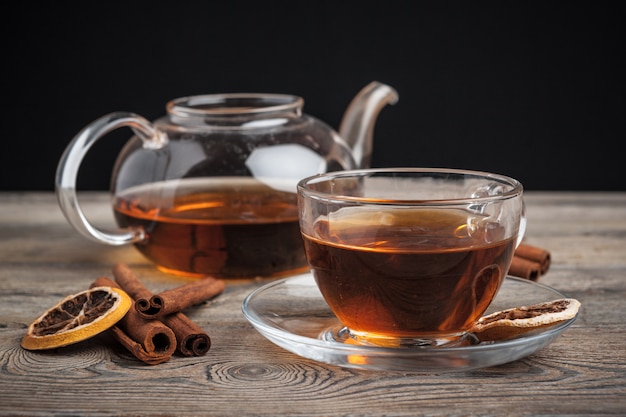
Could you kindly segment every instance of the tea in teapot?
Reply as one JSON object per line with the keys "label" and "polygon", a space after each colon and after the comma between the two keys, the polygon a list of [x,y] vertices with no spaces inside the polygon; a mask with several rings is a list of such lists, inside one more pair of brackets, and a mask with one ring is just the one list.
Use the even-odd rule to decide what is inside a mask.
{"label": "tea in teapot", "polygon": [[[132,244],[161,270],[177,275],[200,277],[210,275],[218,278],[275,277],[300,273],[308,269],[298,222],[296,186],[300,179],[317,173],[366,167],[370,164],[375,119],[384,105],[396,103],[397,93],[390,87],[374,81],[360,91],[346,110],[338,133],[323,122],[302,112],[304,100],[298,96],[273,94],[219,94],[184,97],[167,102],[167,114],[152,123],[135,113],[117,112],[106,115],[89,124],[72,139],[59,162],[56,178],[56,192],[60,207],[71,225],[87,238],[110,245]],[[114,213],[119,229],[112,232],[102,230],[89,223],[78,204],[76,192],[76,180],[81,161],[92,145],[111,131],[128,126],[134,133],[117,157],[111,180]]]}

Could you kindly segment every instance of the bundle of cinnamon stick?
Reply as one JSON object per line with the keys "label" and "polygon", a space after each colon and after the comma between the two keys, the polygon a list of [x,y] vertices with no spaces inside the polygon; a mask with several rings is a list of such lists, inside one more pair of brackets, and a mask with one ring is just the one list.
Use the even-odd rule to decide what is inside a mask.
{"label": "bundle of cinnamon stick", "polygon": [[510,275],[534,281],[538,281],[539,277],[545,274],[549,269],[551,261],[551,255],[549,251],[532,245],[527,244],[522,242],[516,250],[509,270]]}
{"label": "bundle of cinnamon stick", "polygon": [[106,277],[98,277],[90,287],[101,286],[119,287],[136,301],[124,318],[111,329],[112,333],[117,340],[137,358],[147,364],[154,365],[168,361],[176,350],[184,356],[199,356],[207,353],[211,345],[211,340],[207,333],[181,312],[186,308],[210,299],[222,293],[225,287],[224,281],[210,277],[203,278],[196,281],[155,295],[146,288],[128,266],[119,263],[113,267],[114,281]]}

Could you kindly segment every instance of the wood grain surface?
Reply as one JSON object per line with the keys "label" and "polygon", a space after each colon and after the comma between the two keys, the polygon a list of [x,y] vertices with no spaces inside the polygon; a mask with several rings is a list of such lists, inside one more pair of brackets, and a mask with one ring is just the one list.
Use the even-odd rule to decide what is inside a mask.
{"label": "wood grain surface", "polygon": [[[526,196],[528,219],[526,242],[552,251],[551,269],[539,281],[581,301],[582,306],[578,320],[550,345],[523,359],[503,365],[466,372],[427,373],[365,371],[327,365],[292,354],[266,340],[245,320],[240,307],[245,296],[268,280],[229,280],[225,292],[209,302],[188,309],[184,312],[211,335],[212,345],[206,357],[174,357],[168,362],[154,366],[143,365],[106,333],[70,347],[34,352],[23,350],[19,345],[29,323],[64,296],[85,289],[98,275],[112,277],[112,266],[118,262],[127,263],[154,293],[189,282],[159,272],[131,247],[110,247],[88,241],[73,230],[62,216],[53,193],[0,193],[0,416],[310,416],[418,416],[422,415],[539,416],[606,416],[626,413],[626,193],[529,192]],[[87,216],[99,225],[114,227],[107,193],[84,193],[80,197]]]}

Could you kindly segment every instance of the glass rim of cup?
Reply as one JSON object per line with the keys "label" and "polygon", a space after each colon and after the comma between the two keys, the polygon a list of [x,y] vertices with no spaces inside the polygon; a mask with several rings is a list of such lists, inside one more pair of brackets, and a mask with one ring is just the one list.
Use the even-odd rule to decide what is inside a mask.
{"label": "glass rim of cup", "polygon": [[[513,177],[485,171],[457,168],[398,167],[386,167],[384,168],[370,168],[335,171],[316,174],[302,179],[297,183],[297,190],[299,194],[306,194],[308,198],[330,201],[388,205],[462,205],[483,202],[501,201],[518,197],[522,195],[524,190],[521,182]],[[401,174],[414,173],[449,174],[459,176],[470,176],[487,180],[492,180],[511,188],[501,193],[483,196],[471,196],[456,198],[406,199],[366,197],[353,196],[328,192],[312,189],[310,185],[319,184],[336,178],[361,177],[367,177],[376,174],[392,174],[395,173]]]}

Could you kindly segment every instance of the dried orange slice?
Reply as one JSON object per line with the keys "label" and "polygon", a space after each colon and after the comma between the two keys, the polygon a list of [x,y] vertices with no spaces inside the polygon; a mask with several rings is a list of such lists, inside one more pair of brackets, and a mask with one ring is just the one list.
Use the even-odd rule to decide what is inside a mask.
{"label": "dried orange slice", "polygon": [[29,327],[21,343],[22,347],[29,350],[41,350],[62,347],[85,340],[110,328],[125,316],[132,304],[132,299],[123,290],[111,287],[102,286],[92,288],[66,297],[35,320]]}
{"label": "dried orange slice", "polygon": [[571,298],[564,298],[547,302],[513,308],[500,311],[481,317],[475,324],[471,330],[480,341],[493,341],[510,339],[533,330],[542,329],[576,317],[581,304],[578,300]]}

